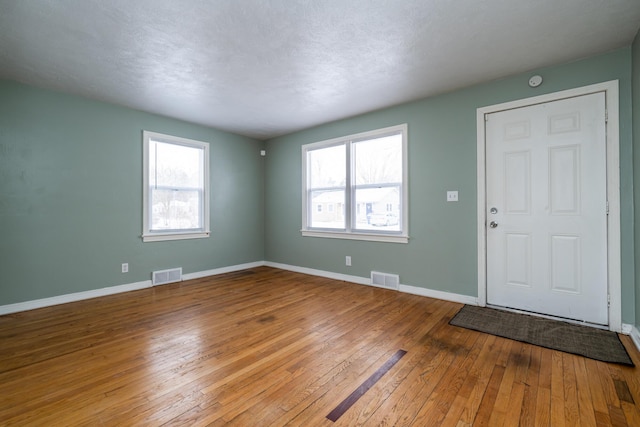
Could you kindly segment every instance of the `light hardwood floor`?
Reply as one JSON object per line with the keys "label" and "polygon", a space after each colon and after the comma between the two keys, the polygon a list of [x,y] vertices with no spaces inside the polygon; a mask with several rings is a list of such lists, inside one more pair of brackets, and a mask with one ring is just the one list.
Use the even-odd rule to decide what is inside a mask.
{"label": "light hardwood floor", "polygon": [[[389,426],[489,426],[512,425],[535,426],[640,426],[640,369],[605,363],[447,325],[461,305],[397,292],[263,267],[244,271],[0,317],[0,425],[57,426],[169,425],[306,426],[384,425]],[[334,423],[325,418],[331,411],[401,348],[408,353]],[[638,367],[640,357],[628,336],[620,337]]]}

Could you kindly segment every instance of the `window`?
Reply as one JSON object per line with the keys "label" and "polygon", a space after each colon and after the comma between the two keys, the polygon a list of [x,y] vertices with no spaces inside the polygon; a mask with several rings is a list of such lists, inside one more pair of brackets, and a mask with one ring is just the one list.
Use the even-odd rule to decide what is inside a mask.
{"label": "window", "polygon": [[143,232],[142,237],[144,242],[208,237],[210,233],[209,218],[209,147],[207,143],[145,131],[143,135],[144,156],[143,219]]}
{"label": "window", "polygon": [[[302,146],[303,178],[303,204],[302,235],[308,236],[396,242],[406,243],[408,239],[407,160],[407,124],[396,126]],[[341,204],[343,209],[327,214],[312,208],[321,204]]]}

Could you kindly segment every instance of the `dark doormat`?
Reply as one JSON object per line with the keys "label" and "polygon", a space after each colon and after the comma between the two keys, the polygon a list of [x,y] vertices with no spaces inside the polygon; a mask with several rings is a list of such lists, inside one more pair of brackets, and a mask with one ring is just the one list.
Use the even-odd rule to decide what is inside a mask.
{"label": "dark doormat", "polygon": [[579,355],[601,361],[634,366],[632,361],[616,333],[584,326],[522,314],[488,308],[465,305],[453,318],[449,323],[453,326],[457,326],[565,352]]}

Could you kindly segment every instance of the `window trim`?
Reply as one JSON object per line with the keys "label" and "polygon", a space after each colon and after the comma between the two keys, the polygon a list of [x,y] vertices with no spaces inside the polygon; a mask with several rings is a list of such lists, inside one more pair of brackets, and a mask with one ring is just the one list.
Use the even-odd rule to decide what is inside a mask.
{"label": "window trim", "polygon": [[[180,137],[143,130],[143,231],[141,237],[144,242],[150,242],[203,238],[207,238],[211,235],[210,228],[210,180],[209,143]],[[182,231],[178,230],[173,230],[151,231],[149,228],[150,215],[149,196],[149,173],[150,167],[149,160],[149,148],[151,140],[165,143],[201,149],[203,150],[203,168],[204,166],[203,176],[204,180],[202,205],[203,203],[203,229],[195,231],[191,230]]]}
{"label": "window trim", "polygon": [[[364,132],[303,145],[301,149],[302,167],[302,223],[301,234],[305,237],[314,237],[398,243],[409,243],[409,230],[408,213],[409,209],[408,194],[408,125],[405,123],[398,125]],[[355,231],[350,229],[352,218],[352,206],[351,199],[345,206],[345,216],[348,220],[346,231],[331,229],[323,230],[309,227],[308,196],[308,185],[309,181],[307,159],[307,152],[316,149],[346,144],[350,142],[358,142],[363,140],[379,138],[387,134],[398,133],[402,134],[402,180],[401,205],[402,213],[401,217],[402,225],[402,230],[395,232],[382,231],[378,232],[362,231]],[[347,153],[347,183],[344,192],[353,192],[356,185],[350,182],[351,176],[350,153]]]}

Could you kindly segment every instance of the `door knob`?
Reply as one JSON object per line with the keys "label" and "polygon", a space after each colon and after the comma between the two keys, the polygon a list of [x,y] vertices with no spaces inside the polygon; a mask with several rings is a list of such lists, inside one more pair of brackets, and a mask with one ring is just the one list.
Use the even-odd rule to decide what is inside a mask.
{"label": "door knob", "polygon": [[492,228],[496,228],[498,225],[498,223],[494,221],[491,221],[489,225]]}

